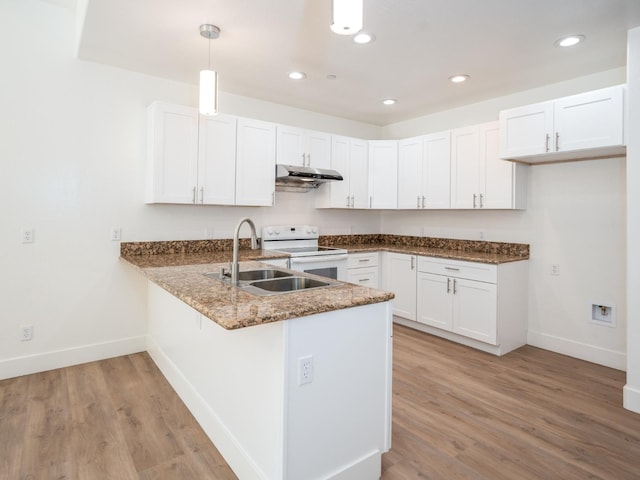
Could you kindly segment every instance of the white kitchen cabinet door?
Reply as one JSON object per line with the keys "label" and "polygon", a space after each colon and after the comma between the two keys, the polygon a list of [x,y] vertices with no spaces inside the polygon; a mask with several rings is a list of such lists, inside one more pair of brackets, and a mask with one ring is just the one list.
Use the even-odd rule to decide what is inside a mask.
{"label": "white kitchen cabinet door", "polygon": [[423,201],[423,137],[415,137],[398,141],[398,209],[422,209]]}
{"label": "white kitchen cabinet door", "polygon": [[422,180],[424,200],[421,207],[428,209],[448,209],[450,206],[450,194],[451,184],[450,180],[451,162],[451,132],[447,131],[434,134],[427,135],[423,137],[423,159]]}
{"label": "white kitchen cabinet door", "polygon": [[398,141],[369,141],[369,204],[370,208],[379,209],[397,209],[397,176],[398,154]]}
{"label": "white kitchen cabinet door", "polygon": [[277,125],[276,163],[280,164],[301,166],[306,165],[306,153],[304,149],[304,131],[303,129],[282,125]]}
{"label": "white kitchen cabinet door", "polygon": [[347,137],[337,136],[333,136],[332,140],[330,168],[335,170],[343,176],[343,181],[327,182],[319,187],[319,193],[322,198],[317,202],[319,207],[342,208],[349,208],[351,205],[350,181],[351,177],[350,170],[350,156],[351,140]]}
{"label": "white kitchen cabinet door", "polygon": [[514,204],[514,190],[516,186],[515,174],[517,165],[513,162],[502,160],[499,156],[499,144],[500,134],[498,121],[480,125],[479,129],[480,149],[480,169],[479,204],[480,208],[501,209],[508,209],[517,208]]}
{"label": "white kitchen cabinet door", "polygon": [[553,102],[545,102],[502,111],[500,113],[500,127],[501,133],[500,158],[515,158],[543,154],[551,151],[552,147],[554,126],[553,113]]}
{"label": "white kitchen cabinet door", "polygon": [[555,151],[567,151],[624,145],[624,110],[623,106],[624,96],[624,88],[616,86],[559,99],[554,102],[554,120],[555,136],[553,140],[553,147]]}
{"label": "white kitchen cabinet door", "polygon": [[147,184],[145,198],[145,203],[162,203],[191,204],[196,202],[198,157],[198,111],[194,108],[158,102],[154,102],[147,110],[148,149],[147,154]]}
{"label": "white kitchen cabinet door", "polygon": [[363,140],[355,139],[351,139],[349,149],[350,153],[349,168],[348,172],[351,203],[351,208],[364,209],[368,208],[368,187],[369,183],[368,164],[368,142]]}
{"label": "white kitchen cabinet door", "polygon": [[452,286],[453,280],[445,276],[422,272],[418,272],[417,277],[417,313],[416,320],[420,323],[449,331],[453,330]]}
{"label": "white kitchen cabinet door", "polygon": [[383,270],[384,280],[383,285],[385,289],[394,292],[395,296],[393,303],[393,314],[406,319],[415,321],[416,317],[416,282],[417,276],[416,257],[411,255],[392,253],[385,253]]}
{"label": "white kitchen cabinet door", "polygon": [[330,168],[331,160],[331,135],[326,133],[302,129],[278,124],[277,129],[276,158],[276,163],[289,165],[306,166],[317,168]]}
{"label": "white kitchen cabinet door", "polygon": [[331,135],[326,133],[314,131],[306,131],[306,144],[307,166],[314,168],[327,169],[331,167]]}
{"label": "white kitchen cabinet door", "polygon": [[497,288],[496,284],[481,282],[458,278],[453,278],[453,332],[471,338],[493,345],[497,345]]}
{"label": "white kitchen cabinet door", "polygon": [[204,116],[200,117],[199,132],[198,165],[198,181],[197,204],[231,205],[235,204],[236,166],[236,117],[232,116],[219,114],[214,116]]}
{"label": "white kitchen cabinet door", "polygon": [[479,203],[478,192],[480,168],[479,161],[479,130],[477,126],[458,129],[452,131],[451,166],[451,208],[460,209],[468,209],[477,208]]}
{"label": "white kitchen cabinet door", "polygon": [[236,204],[250,206],[273,206],[275,187],[276,127],[272,123],[243,118],[239,118],[237,126],[236,190]]}

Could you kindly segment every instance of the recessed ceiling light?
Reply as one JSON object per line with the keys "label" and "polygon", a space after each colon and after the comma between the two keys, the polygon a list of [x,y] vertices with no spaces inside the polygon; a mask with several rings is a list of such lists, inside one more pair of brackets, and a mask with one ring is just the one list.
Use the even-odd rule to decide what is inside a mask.
{"label": "recessed ceiling light", "polygon": [[397,101],[396,99],[386,99],[381,102],[385,105],[393,105],[398,102]]}
{"label": "recessed ceiling light", "polygon": [[450,77],[449,76],[449,80],[453,83],[460,83],[464,82],[470,78],[470,76],[465,74],[458,74]]}
{"label": "recessed ceiling light", "polygon": [[293,71],[288,74],[289,78],[295,80],[301,80],[306,78],[306,74],[303,72]]}
{"label": "recessed ceiling light", "polygon": [[352,38],[355,43],[362,44],[367,44],[373,42],[375,39],[375,35],[364,32],[360,32]]}
{"label": "recessed ceiling light", "polygon": [[563,47],[568,47],[573,46],[581,42],[585,39],[585,36],[580,34],[573,35],[567,36],[557,40],[555,43],[556,46]]}

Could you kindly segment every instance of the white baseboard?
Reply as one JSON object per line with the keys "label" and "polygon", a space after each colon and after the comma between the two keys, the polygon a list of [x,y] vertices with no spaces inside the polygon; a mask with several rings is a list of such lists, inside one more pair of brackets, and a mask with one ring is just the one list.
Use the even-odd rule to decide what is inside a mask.
{"label": "white baseboard", "polygon": [[626,371],[627,360],[626,353],[607,349],[567,339],[529,330],[527,336],[527,344],[547,350],[573,357],[619,370]]}
{"label": "white baseboard", "polygon": [[65,349],[0,360],[0,380],[85,363],[145,351],[147,344],[146,334],[142,336],[132,337],[117,340],[86,345]]}
{"label": "white baseboard", "polygon": [[640,388],[634,388],[628,384],[623,387],[623,405],[625,409],[638,413],[640,413]]}

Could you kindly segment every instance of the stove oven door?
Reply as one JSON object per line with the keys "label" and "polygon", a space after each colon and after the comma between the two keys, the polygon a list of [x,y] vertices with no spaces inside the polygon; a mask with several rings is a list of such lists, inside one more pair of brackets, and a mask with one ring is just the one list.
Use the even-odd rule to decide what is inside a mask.
{"label": "stove oven door", "polygon": [[291,257],[290,262],[292,270],[296,270],[311,274],[318,275],[341,281],[347,281],[347,254],[339,254],[335,255],[324,255],[296,257]]}

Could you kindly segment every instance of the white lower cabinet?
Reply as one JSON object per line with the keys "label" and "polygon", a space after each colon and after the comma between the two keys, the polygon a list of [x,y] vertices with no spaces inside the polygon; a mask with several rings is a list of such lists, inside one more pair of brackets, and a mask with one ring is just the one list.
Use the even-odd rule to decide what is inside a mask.
{"label": "white lower cabinet", "polygon": [[477,348],[497,355],[501,355],[526,344],[528,261],[513,262],[496,265],[385,252],[383,266],[383,288],[394,292],[394,319],[397,323]]}
{"label": "white lower cabinet", "polygon": [[383,273],[383,289],[391,291],[396,295],[393,301],[393,315],[399,317],[414,321],[416,320],[416,256],[412,255],[388,252],[384,252]]}
{"label": "white lower cabinet", "polygon": [[379,288],[379,279],[378,252],[359,253],[349,254],[348,258],[347,273],[347,282],[355,284],[375,288]]}
{"label": "white lower cabinet", "polygon": [[418,272],[418,290],[417,321],[421,323],[449,331],[490,344],[496,345],[497,336],[496,327],[496,285],[494,284],[422,272]]}

